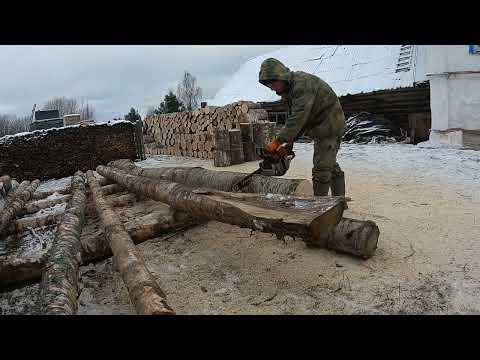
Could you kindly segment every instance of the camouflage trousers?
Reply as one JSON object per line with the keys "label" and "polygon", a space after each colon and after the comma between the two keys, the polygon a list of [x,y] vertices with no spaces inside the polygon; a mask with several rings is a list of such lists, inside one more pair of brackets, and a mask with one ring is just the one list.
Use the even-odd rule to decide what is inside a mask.
{"label": "camouflage trousers", "polygon": [[337,154],[339,150],[342,138],[342,135],[332,135],[325,137],[314,137],[314,150],[312,174],[313,188],[315,196],[327,196],[330,190],[332,196],[345,195],[345,184],[344,173],[339,165],[337,161]]}

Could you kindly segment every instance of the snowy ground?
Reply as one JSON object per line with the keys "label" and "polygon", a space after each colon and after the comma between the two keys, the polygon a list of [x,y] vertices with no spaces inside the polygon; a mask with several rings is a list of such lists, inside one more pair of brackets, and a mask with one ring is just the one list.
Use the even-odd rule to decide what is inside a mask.
{"label": "snowy ground", "polygon": [[[178,314],[480,314],[480,205],[480,152],[395,144],[381,145],[343,144],[338,159],[346,174],[347,194],[353,200],[343,216],[376,221],[381,231],[376,255],[366,261],[326,250],[306,248],[302,242],[289,239],[284,243],[269,234],[255,233],[219,222],[209,222],[175,235],[154,239],[138,245],[150,270],[166,292],[168,301]],[[110,260],[81,268],[80,314],[134,314],[123,283]],[[139,163],[143,167],[166,166],[201,166],[210,169],[249,172],[257,168],[257,161],[224,168],[214,168],[212,160],[155,156]],[[297,154],[286,177],[295,178],[311,178],[313,144],[298,144],[294,147]],[[32,305],[30,294],[35,294],[37,284],[0,297],[0,308],[9,308],[3,313],[15,313],[19,309],[27,313]],[[65,187],[71,179],[67,178],[42,184],[41,190]]]}

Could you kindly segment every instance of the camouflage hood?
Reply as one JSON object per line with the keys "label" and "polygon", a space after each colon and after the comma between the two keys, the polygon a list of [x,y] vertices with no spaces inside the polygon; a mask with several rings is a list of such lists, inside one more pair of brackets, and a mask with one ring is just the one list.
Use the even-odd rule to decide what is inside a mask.
{"label": "camouflage hood", "polygon": [[269,58],[264,60],[261,67],[259,74],[259,82],[265,86],[266,81],[271,80],[283,80],[289,82],[291,78],[291,73],[289,68],[282,64],[279,60],[273,58]]}

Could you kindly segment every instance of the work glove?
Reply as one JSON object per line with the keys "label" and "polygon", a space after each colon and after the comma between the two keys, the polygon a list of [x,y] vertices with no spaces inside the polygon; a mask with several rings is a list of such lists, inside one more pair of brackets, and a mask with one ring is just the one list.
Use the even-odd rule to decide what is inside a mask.
{"label": "work glove", "polygon": [[275,139],[270,142],[270,143],[266,145],[266,151],[271,154],[273,154],[277,152],[277,149],[282,145],[277,141],[279,140]]}

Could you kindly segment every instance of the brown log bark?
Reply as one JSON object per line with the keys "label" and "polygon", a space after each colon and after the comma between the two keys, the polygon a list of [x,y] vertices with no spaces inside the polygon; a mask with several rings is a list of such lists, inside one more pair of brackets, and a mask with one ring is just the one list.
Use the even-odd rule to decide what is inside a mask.
{"label": "brown log bark", "polygon": [[153,276],[146,267],[141,255],[137,252],[133,241],[115,213],[109,206],[102,193],[92,171],[88,171],[87,175],[89,183],[98,214],[104,227],[105,236],[115,258],[120,273],[124,282],[128,289],[130,298],[135,307],[138,314],[149,315],[174,314],[173,310],[169,306],[166,302],[165,295]]}
{"label": "brown log bark", "polygon": [[243,194],[238,194],[209,190],[193,189],[181,184],[164,181],[154,180],[150,178],[131,175],[119,169],[99,165],[96,172],[115,181],[131,191],[168,204],[179,211],[190,213],[195,216],[218,221],[257,231],[276,234],[279,238],[287,235],[300,238],[307,243],[325,247],[336,225],[341,219],[345,205],[345,199],[331,197],[301,198],[283,195]]}
{"label": "brown log bark", "polygon": [[20,214],[23,208],[27,202],[32,196],[38,186],[39,186],[40,182],[39,180],[35,180],[29,184],[24,191],[21,185],[18,189],[14,194],[12,201],[7,203],[0,216],[0,239],[2,239],[2,234],[6,231],[10,224],[13,219]]}
{"label": "brown log bark", "polygon": [[44,270],[42,274],[42,280],[39,299],[42,313],[49,315],[75,315],[77,310],[78,286],[78,275],[80,262],[81,248],[80,237],[84,221],[85,213],[86,196],[85,185],[85,175],[78,171],[72,178],[72,194],[71,199],[68,204],[61,222],[58,227],[54,241],[47,254],[47,258]]}
{"label": "brown log bark", "polygon": [[[233,185],[247,175],[245,173],[222,171],[209,170],[199,167],[175,167],[153,168],[143,168],[136,166],[132,160],[126,159],[111,161],[108,165],[124,170],[133,175],[143,176],[180,183],[194,187],[207,187],[223,191],[231,191]],[[299,196],[304,197],[313,196],[313,189],[312,185],[308,180],[294,179],[288,179],[276,177],[268,177],[260,175],[256,175],[252,179],[251,183],[241,191],[247,193],[270,193]]]}

